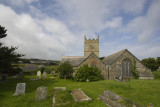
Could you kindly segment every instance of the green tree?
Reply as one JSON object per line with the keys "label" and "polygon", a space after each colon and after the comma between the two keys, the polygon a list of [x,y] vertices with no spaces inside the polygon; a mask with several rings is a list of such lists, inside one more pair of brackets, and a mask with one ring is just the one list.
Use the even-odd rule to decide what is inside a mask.
{"label": "green tree", "polygon": [[143,59],[141,62],[147,67],[153,71],[157,70],[158,69],[158,65],[155,59],[156,58],[146,58],[148,59]]}
{"label": "green tree", "polygon": [[59,77],[63,79],[71,79],[72,77],[73,69],[72,65],[68,62],[64,62],[63,64],[62,62],[58,68],[59,73]]}
{"label": "green tree", "polygon": [[156,60],[156,62],[160,68],[160,57],[157,57]]}
{"label": "green tree", "polygon": [[[17,65],[13,63],[17,63],[20,59],[21,56],[25,56],[24,55],[16,53],[15,50],[18,48],[16,47],[10,46],[12,47],[3,46],[3,44],[0,40],[0,73],[15,73],[13,72],[17,70],[16,69],[18,70],[19,69]],[[0,24],[0,39],[1,39],[7,36],[6,32],[8,31],[4,28],[6,27],[2,27]]]}
{"label": "green tree", "polygon": [[101,72],[102,71],[97,68],[98,67],[93,66],[95,67],[90,67],[86,64],[77,69],[77,71],[74,78],[76,81],[84,82],[88,80],[89,81],[95,81],[103,79]]}

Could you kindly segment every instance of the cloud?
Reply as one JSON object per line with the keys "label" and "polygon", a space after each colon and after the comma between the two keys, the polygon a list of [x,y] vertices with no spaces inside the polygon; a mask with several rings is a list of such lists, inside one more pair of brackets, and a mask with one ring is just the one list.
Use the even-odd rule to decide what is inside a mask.
{"label": "cloud", "polygon": [[[18,14],[10,8],[6,6],[2,5],[0,5],[0,21],[1,25],[6,27],[5,28],[9,31],[7,31],[8,36],[2,40],[8,45],[17,46],[19,47],[17,51],[21,53],[26,54],[26,57],[31,58],[39,58],[44,59],[42,58],[49,59],[60,59],[62,54],[62,53],[66,53],[74,50],[74,48],[80,43],[77,40],[64,24],[58,21],[52,17],[45,17],[43,20],[41,19],[31,17],[29,14]],[[68,48],[70,45],[75,45],[69,48]]]}
{"label": "cloud", "polygon": [[15,6],[19,6],[20,7],[25,5],[26,4],[30,4],[34,2],[37,2],[39,0],[2,0],[2,2]]}
{"label": "cloud", "polygon": [[149,8],[146,15],[142,16],[140,16],[136,17],[127,24],[127,28],[125,28],[127,32],[132,32],[136,34],[137,36],[138,34],[138,38],[139,42],[145,42],[147,41],[155,35],[154,33],[160,30],[160,13],[159,15],[160,7],[159,9],[160,5],[160,1],[156,0],[158,1],[154,1]]}

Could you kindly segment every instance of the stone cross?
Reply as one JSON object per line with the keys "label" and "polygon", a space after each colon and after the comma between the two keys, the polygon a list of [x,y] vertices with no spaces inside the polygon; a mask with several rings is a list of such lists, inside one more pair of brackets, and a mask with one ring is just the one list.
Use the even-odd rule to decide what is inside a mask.
{"label": "stone cross", "polygon": [[41,71],[38,71],[37,74],[37,78],[40,79],[41,79]]}
{"label": "stone cross", "polygon": [[47,98],[47,87],[41,86],[42,87],[38,87],[37,90],[36,101],[38,101],[43,100]]}
{"label": "stone cross", "polygon": [[45,72],[43,72],[43,78],[46,79],[47,77],[47,73]]}
{"label": "stone cross", "polygon": [[25,89],[26,83],[18,83],[16,87],[16,90],[14,95],[13,96],[21,95],[25,94]]}

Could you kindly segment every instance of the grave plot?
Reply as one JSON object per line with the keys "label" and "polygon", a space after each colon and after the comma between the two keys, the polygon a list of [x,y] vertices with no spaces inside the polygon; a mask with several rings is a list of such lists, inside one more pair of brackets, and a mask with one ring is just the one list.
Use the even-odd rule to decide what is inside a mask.
{"label": "grave plot", "polygon": [[84,101],[88,101],[92,99],[88,97],[84,92],[79,89],[76,90],[72,90],[71,94],[72,94],[73,97],[76,102]]}
{"label": "grave plot", "polygon": [[60,90],[62,89],[58,90],[54,90],[53,93],[53,102],[52,107],[57,106],[65,106],[71,103],[70,99],[72,99],[72,97],[71,95],[68,91],[64,90]]}

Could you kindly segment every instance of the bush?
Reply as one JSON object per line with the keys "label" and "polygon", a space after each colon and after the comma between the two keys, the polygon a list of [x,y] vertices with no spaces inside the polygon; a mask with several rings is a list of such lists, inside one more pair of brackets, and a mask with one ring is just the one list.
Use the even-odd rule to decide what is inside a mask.
{"label": "bush", "polygon": [[63,79],[72,79],[73,68],[71,64],[69,62],[65,62],[61,64],[60,65],[58,68],[59,73],[59,77]]}
{"label": "bush", "polygon": [[102,77],[101,70],[100,70],[96,67],[90,67],[86,64],[87,65],[84,65],[77,69],[77,71],[74,78],[76,81],[84,82],[88,80],[91,81],[95,81],[103,79]]}
{"label": "bush", "polygon": [[154,79],[160,79],[160,72],[155,71],[151,73],[154,75]]}

